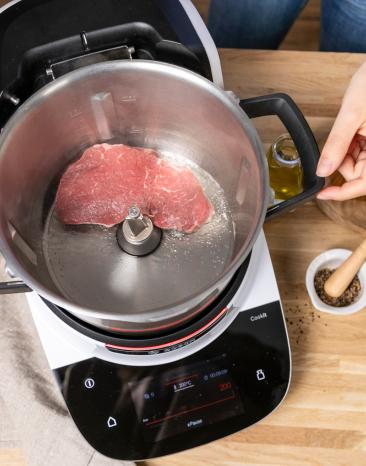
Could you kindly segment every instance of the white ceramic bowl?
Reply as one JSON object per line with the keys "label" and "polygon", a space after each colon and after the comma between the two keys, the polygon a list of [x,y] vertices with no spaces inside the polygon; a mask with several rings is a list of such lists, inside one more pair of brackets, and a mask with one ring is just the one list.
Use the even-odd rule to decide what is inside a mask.
{"label": "white ceramic bowl", "polygon": [[362,267],[358,273],[361,285],[361,290],[360,295],[354,303],[348,306],[342,307],[335,307],[325,304],[319,297],[316,292],[314,284],[314,276],[320,269],[327,268],[335,269],[348,258],[352,251],[345,249],[333,249],[324,252],[315,258],[310,264],[306,273],[306,286],[313,305],[317,310],[324,312],[341,315],[346,315],[361,311],[362,309],[366,307],[366,294],[365,290],[366,284],[366,262]]}

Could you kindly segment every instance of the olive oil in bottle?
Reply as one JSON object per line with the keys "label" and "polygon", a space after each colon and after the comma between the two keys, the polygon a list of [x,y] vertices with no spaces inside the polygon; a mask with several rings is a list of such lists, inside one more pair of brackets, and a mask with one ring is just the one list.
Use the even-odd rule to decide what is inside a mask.
{"label": "olive oil in bottle", "polygon": [[270,182],[271,187],[274,192],[275,201],[281,201],[289,199],[295,196],[303,191],[303,171],[299,155],[292,139],[288,134],[284,134],[277,139],[271,146],[267,154],[269,170]]}

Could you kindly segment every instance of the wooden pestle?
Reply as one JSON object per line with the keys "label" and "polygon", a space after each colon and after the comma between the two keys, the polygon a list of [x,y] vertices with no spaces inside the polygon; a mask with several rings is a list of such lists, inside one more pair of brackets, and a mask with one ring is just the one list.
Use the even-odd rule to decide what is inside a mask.
{"label": "wooden pestle", "polygon": [[351,255],[350,257],[343,262],[327,280],[324,285],[324,289],[327,294],[331,297],[336,298],[340,297],[345,291],[362,266],[366,258],[366,238]]}

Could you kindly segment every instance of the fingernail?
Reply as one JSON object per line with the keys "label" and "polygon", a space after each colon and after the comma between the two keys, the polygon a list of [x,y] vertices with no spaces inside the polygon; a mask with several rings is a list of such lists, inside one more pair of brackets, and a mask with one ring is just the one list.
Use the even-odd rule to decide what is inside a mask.
{"label": "fingernail", "polygon": [[319,176],[324,177],[330,174],[332,171],[333,166],[332,162],[326,159],[324,159],[319,162],[316,173]]}
{"label": "fingernail", "polygon": [[327,193],[326,193],[321,192],[317,194],[317,199],[322,200],[327,200],[329,199],[329,195],[328,197]]}

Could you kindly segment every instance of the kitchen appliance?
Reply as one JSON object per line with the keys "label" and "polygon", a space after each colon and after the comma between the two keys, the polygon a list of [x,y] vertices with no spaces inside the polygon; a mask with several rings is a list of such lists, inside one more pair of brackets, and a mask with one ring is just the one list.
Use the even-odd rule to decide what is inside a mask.
{"label": "kitchen appliance", "polygon": [[[166,317],[150,319],[150,327],[141,329],[133,319],[127,329],[120,326],[120,320],[100,317],[98,321],[87,318],[85,313],[62,307],[58,298],[47,300],[48,293],[40,293],[43,298],[33,293],[28,296],[30,307],[52,369],[54,370],[70,412],[83,435],[96,449],[111,457],[137,460],[180,451],[218,438],[253,424],[276,408],[287,392],[290,375],[290,355],[286,330],[274,275],[263,234],[257,229],[253,238],[257,238],[251,254],[217,289],[213,286],[201,305],[174,316],[174,321]],[[166,72],[176,78],[181,68],[181,77],[189,75],[183,69],[194,71],[222,86],[222,74],[217,51],[197,12],[189,1],[151,0],[124,2],[112,0],[94,5],[92,10],[88,0],[75,2],[30,0],[10,2],[0,10],[0,99],[0,126],[4,127],[18,106],[20,110],[12,120],[14,126],[21,111],[32,106],[27,100],[39,89],[43,100],[48,98],[46,84],[55,80],[60,89],[70,75],[86,79],[87,65],[103,61],[94,70],[125,70],[129,64],[120,62],[121,58],[139,62],[133,68],[147,74],[147,70],[175,70]],[[322,182],[314,176],[318,149],[302,116],[287,96],[275,95],[239,102],[250,117],[278,113],[298,146],[303,161],[305,190],[300,196],[269,209],[268,217],[305,199],[321,188]],[[107,134],[109,127],[102,122],[109,101],[98,94],[93,106],[99,133]],[[34,251],[9,221],[6,227],[22,252],[32,262]],[[28,291],[24,284],[13,282],[1,285],[4,290]],[[265,201],[266,170],[256,180]],[[257,137],[247,124],[250,142],[256,147]],[[180,69],[161,65],[157,61],[177,65]],[[201,81],[189,74],[191,81]],[[8,135],[9,124],[2,135]],[[146,59],[154,62],[148,67]],[[132,96],[124,95],[125,102]]]}

